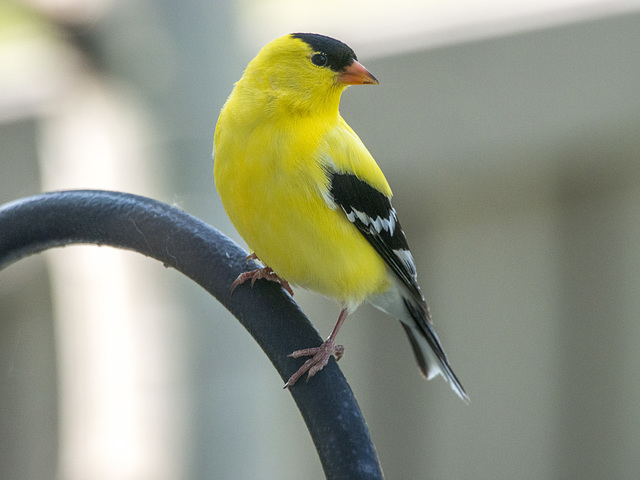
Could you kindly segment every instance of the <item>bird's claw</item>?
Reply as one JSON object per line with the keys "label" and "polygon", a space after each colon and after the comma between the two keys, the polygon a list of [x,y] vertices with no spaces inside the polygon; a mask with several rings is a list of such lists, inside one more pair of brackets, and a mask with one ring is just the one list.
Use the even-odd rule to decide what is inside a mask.
{"label": "bird's claw", "polygon": [[289,379],[284,386],[285,389],[292,386],[307,372],[307,381],[326,366],[332,354],[337,361],[344,355],[344,347],[341,345],[335,345],[333,340],[326,340],[321,346],[298,350],[288,355],[288,357],[297,358],[307,356],[311,356]]}
{"label": "bird's claw", "polygon": [[[256,269],[252,271],[241,273],[234,281],[231,286],[231,293],[232,295],[236,287],[250,279],[251,281],[252,288],[257,279],[263,279],[274,282],[280,283],[281,286],[293,297],[294,293],[289,283],[280,277],[269,267],[265,265],[265,267]],[[246,262],[252,259],[255,260],[259,260],[255,253],[246,257]]]}

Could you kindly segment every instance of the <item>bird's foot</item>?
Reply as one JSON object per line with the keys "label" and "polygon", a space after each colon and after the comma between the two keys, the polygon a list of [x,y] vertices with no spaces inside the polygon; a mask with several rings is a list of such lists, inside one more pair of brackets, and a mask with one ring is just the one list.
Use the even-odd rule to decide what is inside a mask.
{"label": "bird's foot", "polygon": [[[256,280],[261,279],[265,279],[274,282],[278,282],[293,298],[293,290],[288,282],[280,277],[269,267],[267,266],[249,272],[245,272],[239,275],[234,281],[231,286],[231,294],[237,286],[251,279],[252,288]],[[247,256],[246,261],[251,259],[255,260],[259,260],[255,253]]]}
{"label": "bird's foot", "polygon": [[297,372],[292,375],[284,386],[286,388],[293,386],[301,376],[308,372],[307,381],[318,372],[323,369],[328,362],[330,357],[334,355],[337,361],[341,358],[344,352],[344,347],[341,345],[336,345],[332,339],[327,339],[321,346],[317,347],[299,350],[292,353],[287,356],[295,358],[306,356],[312,356],[300,368]]}

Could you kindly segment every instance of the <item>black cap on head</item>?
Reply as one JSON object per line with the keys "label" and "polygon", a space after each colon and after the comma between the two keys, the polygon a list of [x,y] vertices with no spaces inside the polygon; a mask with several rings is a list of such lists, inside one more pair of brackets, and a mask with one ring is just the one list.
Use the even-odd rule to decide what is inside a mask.
{"label": "black cap on head", "polygon": [[341,71],[346,67],[352,64],[357,58],[355,52],[347,45],[340,41],[330,37],[318,34],[308,33],[295,33],[290,35],[305,42],[312,48],[314,52],[320,52],[327,56],[327,66],[332,70],[337,72]]}

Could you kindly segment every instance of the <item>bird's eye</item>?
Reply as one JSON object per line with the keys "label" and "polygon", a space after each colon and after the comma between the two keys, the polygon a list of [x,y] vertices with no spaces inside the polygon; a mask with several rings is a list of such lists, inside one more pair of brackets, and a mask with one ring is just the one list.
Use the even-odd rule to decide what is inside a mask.
{"label": "bird's eye", "polygon": [[317,66],[322,67],[327,65],[328,59],[326,55],[322,53],[315,53],[311,58],[312,63]]}

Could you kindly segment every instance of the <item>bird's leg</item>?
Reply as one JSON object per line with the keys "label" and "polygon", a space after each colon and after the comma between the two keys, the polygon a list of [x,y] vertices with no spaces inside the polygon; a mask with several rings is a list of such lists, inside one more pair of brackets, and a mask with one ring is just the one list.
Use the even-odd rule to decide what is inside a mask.
{"label": "bird's leg", "polygon": [[317,347],[299,350],[292,353],[287,356],[295,358],[306,356],[312,357],[303,364],[298,371],[291,376],[283,388],[293,386],[301,376],[308,372],[307,380],[321,370],[327,364],[330,357],[334,355],[337,361],[341,358],[344,352],[344,347],[341,345],[335,345],[335,339],[347,316],[348,312],[346,308],[342,308],[339,317],[330,335],[321,346]]}
{"label": "bird's leg", "polygon": [[[256,269],[252,271],[241,273],[231,285],[231,294],[237,286],[248,280],[251,280],[251,286],[253,286],[256,280],[261,279],[266,279],[266,280],[280,283],[283,288],[293,297],[293,291],[289,283],[285,280],[281,278],[269,267],[265,265],[265,267]],[[247,262],[251,259],[260,261],[256,254],[253,253],[246,257]]]}

